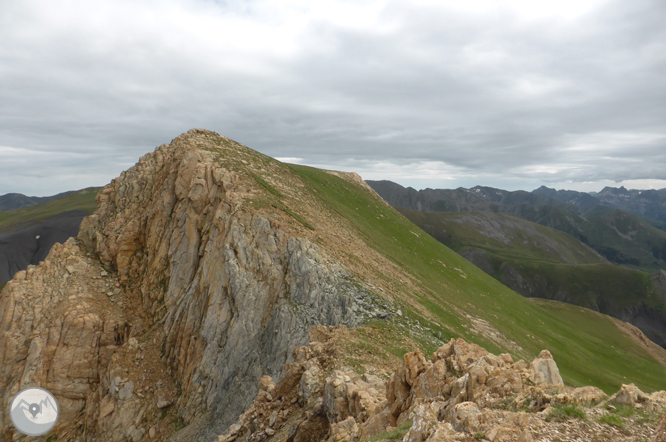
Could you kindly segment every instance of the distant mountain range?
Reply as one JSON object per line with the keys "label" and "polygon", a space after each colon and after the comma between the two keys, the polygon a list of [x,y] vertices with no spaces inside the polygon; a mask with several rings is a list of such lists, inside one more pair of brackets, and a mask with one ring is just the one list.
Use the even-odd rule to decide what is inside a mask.
{"label": "distant mountain range", "polygon": [[562,190],[556,190],[543,186],[535,190],[531,193],[544,195],[566,203],[575,205],[583,209],[599,204],[623,210],[650,219],[666,223],[666,189],[654,190],[628,190],[623,187],[616,188],[610,187],[606,187],[600,192],[592,194],[582,192]]}
{"label": "distant mountain range", "polygon": [[[643,207],[642,213],[658,214],[662,210],[657,202],[648,206],[639,191],[627,191],[623,188],[615,189],[607,188],[595,195],[572,191],[559,191],[542,187],[532,192],[522,191],[508,191],[480,185],[469,189],[426,189],[419,191],[401,186],[391,181],[366,181],[370,186],[391,205],[418,211],[437,212],[492,212],[510,215],[567,233],[591,247],[610,262],[650,271],[666,269],[666,223],[656,218],[648,218],[611,205],[612,195],[629,195],[621,198],[624,206],[636,208]],[[666,195],[666,189],[654,192]]]}
{"label": "distant mountain range", "polygon": [[55,195],[46,197],[34,197],[28,196],[18,193],[11,193],[0,195],[0,212],[14,210],[22,208],[34,206],[67,196],[73,192],[69,191]]}
{"label": "distant mountain range", "polygon": [[[532,192],[518,191],[513,192],[489,187],[477,186],[470,189],[427,189],[419,191],[388,181],[367,181],[375,191],[407,218],[436,239],[460,254],[481,269],[523,296],[550,299],[578,305],[611,315],[636,325],[653,341],[666,348],[666,271],[666,231],[660,229],[664,223],[603,204],[594,196],[576,191],[557,191],[543,187]],[[626,195],[624,191],[615,192],[607,187],[600,195]],[[641,196],[635,193],[626,197],[626,202]],[[637,207],[639,203],[631,202],[632,207]]]}

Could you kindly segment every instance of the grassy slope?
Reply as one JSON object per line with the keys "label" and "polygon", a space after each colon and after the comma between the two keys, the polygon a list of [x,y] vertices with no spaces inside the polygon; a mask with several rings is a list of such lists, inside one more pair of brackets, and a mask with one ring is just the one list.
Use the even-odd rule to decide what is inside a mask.
{"label": "grassy slope", "polygon": [[510,259],[525,259],[536,261],[589,264],[605,262],[597,253],[568,234],[518,218],[504,214],[485,212],[421,212],[400,208],[396,208],[400,213],[451,248],[457,251],[466,247],[480,249]]}
{"label": "grassy slope", "polygon": [[[501,264],[507,263],[517,270],[529,285],[539,289],[521,294],[559,300],[608,313],[616,312],[641,301],[658,308],[664,308],[663,303],[651,290],[650,275],[644,272],[606,262],[575,238],[561,232],[503,214],[463,212],[459,213],[421,212],[398,208],[400,212],[435,238],[457,252],[473,249],[486,251],[491,275],[502,282]],[[472,222],[477,217],[493,220],[492,229],[501,230],[510,241],[506,243],[495,238]]]}
{"label": "grassy slope", "polygon": [[[564,304],[554,303],[545,308],[540,303],[531,301],[510,290],[422,231],[366,189],[320,170],[302,166],[290,166],[300,177],[323,204],[350,222],[367,244],[407,271],[419,284],[418,290],[404,292],[403,296],[414,304],[425,306],[429,314],[423,314],[405,304],[405,310],[436,330],[446,327],[452,331],[444,336],[457,335],[478,343],[495,352],[509,351],[515,356],[530,359],[536,356],[542,348],[548,348],[556,359],[566,382],[573,385],[595,385],[610,393],[617,390],[620,384],[630,380],[648,391],[666,388],[666,369],[619,331],[608,318],[588,310]],[[485,319],[508,339],[517,343],[523,350],[516,350],[472,332],[465,314]]]}
{"label": "grassy slope", "polygon": [[[586,214],[587,220],[581,217],[550,206],[535,207],[504,207],[503,210],[511,210],[512,215],[565,232],[577,238],[599,252],[610,261],[651,272],[666,267],[666,233],[654,226],[649,221],[636,215],[599,206]],[[657,259],[652,252],[655,248],[662,251]]]}
{"label": "grassy slope", "polygon": [[95,197],[102,188],[89,188],[77,191],[65,197],[54,200],[38,205],[6,212],[0,212],[0,232],[4,232],[18,228],[39,223],[45,219],[62,212],[77,210],[93,213],[96,208]]}

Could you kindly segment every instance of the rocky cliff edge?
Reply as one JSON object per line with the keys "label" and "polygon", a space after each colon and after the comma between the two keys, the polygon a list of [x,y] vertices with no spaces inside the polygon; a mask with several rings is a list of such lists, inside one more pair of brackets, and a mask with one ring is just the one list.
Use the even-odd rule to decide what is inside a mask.
{"label": "rocky cliff edge", "polygon": [[11,441],[16,435],[4,410],[14,394],[26,386],[41,385],[53,392],[61,403],[61,417],[54,433],[71,440],[137,441],[145,437],[178,440],[207,440],[210,435],[221,433],[247,408],[256,395],[261,375],[279,376],[294,346],[307,344],[309,327],[319,324],[356,326],[368,317],[391,315],[390,303],[371,294],[351,272],[298,233],[303,226],[292,227],[283,210],[257,203],[270,186],[244,167],[250,163],[273,167],[278,163],[212,132],[193,130],[141,158],[137,164],[105,187],[98,197],[98,210],[83,221],[78,238],[54,247],[45,261],[15,275],[0,296],[0,395],[5,405],[0,408],[1,441]]}

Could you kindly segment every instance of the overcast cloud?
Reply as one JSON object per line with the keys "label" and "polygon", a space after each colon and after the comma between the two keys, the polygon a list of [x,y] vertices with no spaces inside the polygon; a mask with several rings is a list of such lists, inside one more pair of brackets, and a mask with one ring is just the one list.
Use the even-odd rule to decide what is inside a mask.
{"label": "overcast cloud", "polygon": [[469,0],[462,9],[459,1],[225,1],[185,0],[153,1],[6,1],[0,3],[0,194],[16,191],[37,196],[106,183],[136,162],[140,156],[193,127],[210,129],[266,154],[306,164],[359,172],[364,179],[389,179],[419,188],[484,185],[529,190],[542,185],[591,191],[619,183],[635,188],[666,187],[666,48],[666,3],[651,1],[558,0],[554,2]]}

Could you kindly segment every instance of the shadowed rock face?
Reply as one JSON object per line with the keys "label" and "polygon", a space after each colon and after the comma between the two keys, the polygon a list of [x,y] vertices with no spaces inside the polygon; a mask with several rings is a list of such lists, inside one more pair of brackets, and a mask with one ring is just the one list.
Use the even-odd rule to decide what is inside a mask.
{"label": "shadowed rock face", "polygon": [[[44,264],[17,275],[0,296],[0,312],[15,312],[3,318],[0,348],[13,350],[0,352],[0,393],[6,401],[17,388],[49,380],[42,368],[77,359],[77,370],[61,370],[49,386],[72,399],[64,400],[63,414],[76,413],[85,402],[85,414],[75,419],[85,420],[86,435],[107,440],[133,440],[146,432],[137,416],[149,416],[155,406],[130,393],[121,395],[116,388],[122,384],[127,362],[117,353],[135,338],[134,343],[152,339],[162,354],[156,372],[169,373],[178,390],[173,406],[186,428],[174,436],[174,440],[209,440],[209,434],[221,434],[254,399],[261,375],[279,376],[293,346],[307,344],[309,328],[315,324],[356,326],[364,319],[364,303],[369,295],[344,266],[328,258],[316,245],[297,237],[246,204],[247,198],[258,193],[255,182],[246,174],[224,168],[219,156],[239,157],[252,151],[207,131],[192,131],[142,158],[138,164],[113,181],[97,196],[98,210],[81,224],[78,246],[69,242],[63,256],[55,255]],[[78,281],[70,298],[62,283],[46,282],[44,275],[51,271],[54,280],[68,280],[60,263],[70,259],[83,268],[72,270],[72,275],[82,275],[101,263],[110,272],[132,310],[117,310],[119,318],[109,319],[107,294],[86,286],[89,279]],[[54,329],[51,338],[41,309],[52,309],[50,324],[75,320],[66,340]],[[18,312],[12,307],[37,287],[52,294],[43,296],[36,311],[32,302]],[[25,327],[45,330],[39,345]],[[79,318],[71,312],[80,307],[88,316]],[[142,387],[140,378],[129,381],[137,390]],[[88,262],[84,251],[90,250],[93,260]],[[63,311],[50,308],[60,301]],[[0,413],[0,428],[7,425]],[[149,335],[148,327],[160,331]]]}

